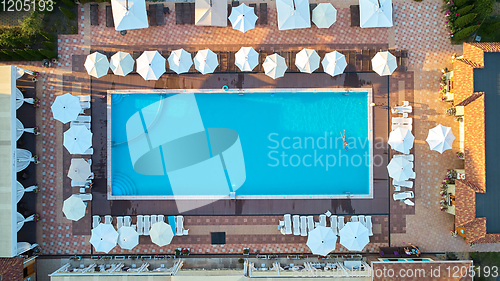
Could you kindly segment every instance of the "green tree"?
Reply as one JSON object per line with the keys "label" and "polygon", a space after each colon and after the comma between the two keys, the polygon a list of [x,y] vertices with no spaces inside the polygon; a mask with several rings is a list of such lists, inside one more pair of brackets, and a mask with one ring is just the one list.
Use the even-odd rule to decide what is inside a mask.
{"label": "green tree", "polygon": [[457,10],[456,13],[461,16],[465,15],[474,8],[474,5],[470,5],[466,6]]}
{"label": "green tree", "polygon": [[461,30],[454,34],[454,35],[452,38],[453,41],[458,42],[468,37],[475,31],[479,28],[479,25],[473,25],[475,26],[470,26]]}
{"label": "green tree", "polygon": [[472,22],[477,16],[477,14],[473,13],[469,14],[467,14],[463,16],[458,17],[454,22],[454,26],[457,28],[461,28],[464,27]]}
{"label": "green tree", "polygon": [[456,6],[460,8],[466,5],[469,0],[457,0],[453,1]]}
{"label": "green tree", "polygon": [[54,50],[55,48],[55,44],[51,42],[47,41],[42,41],[42,43],[47,49]]}
{"label": "green tree", "polygon": [[495,22],[497,23],[491,23],[485,26],[483,23],[484,28],[482,30],[487,34],[491,34],[495,32],[496,31],[500,30],[500,22]]}
{"label": "green tree", "polygon": [[32,12],[30,16],[25,19],[20,23],[22,32],[29,36],[33,36],[37,34],[41,29],[41,24],[42,20],[38,13],[39,12]]}
{"label": "green tree", "polygon": [[19,28],[16,27],[12,28],[0,28],[0,46],[3,47],[17,48],[24,47],[25,44],[29,44],[30,42],[28,36],[22,32],[23,31]]}
{"label": "green tree", "polygon": [[54,41],[56,40],[56,36],[55,36],[52,34],[42,31],[38,32],[47,40],[50,41]]}
{"label": "green tree", "polygon": [[71,0],[62,0],[62,1],[66,6],[67,7],[70,9],[73,9],[75,5],[75,3]]}
{"label": "green tree", "polygon": [[23,58],[23,57],[19,55],[12,50],[10,50],[7,49],[3,51],[14,60],[22,60]]}
{"label": "green tree", "polygon": [[27,60],[32,60],[35,58],[29,54],[29,53],[22,49],[14,49],[13,51],[24,59]]}
{"label": "green tree", "polygon": [[47,58],[50,59],[58,57],[56,56],[58,55],[54,52],[50,50],[44,49],[39,49],[39,52]]}
{"label": "green tree", "polygon": [[473,10],[473,12],[478,14],[480,20],[481,19],[488,16],[492,13],[495,1],[496,0],[475,0],[474,2],[475,7]]}
{"label": "green tree", "polygon": [[70,20],[75,20],[76,16],[73,12],[61,6],[59,6],[60,11]]}
{"label": "green tree", "polygon": [[41,54],[38,50],[29,49],[25,49],[26,53],[27,52],[31,55],[38,60],[41,60],[45,58],[45,56]]}

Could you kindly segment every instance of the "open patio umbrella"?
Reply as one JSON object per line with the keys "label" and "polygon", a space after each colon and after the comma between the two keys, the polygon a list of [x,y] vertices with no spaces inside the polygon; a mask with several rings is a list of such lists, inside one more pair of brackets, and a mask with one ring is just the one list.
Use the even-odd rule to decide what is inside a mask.
{"label": "open patio umbrella", "polygon": [[202,26],[220,26],[224,27],[227,26],[227,17],[228,19],[227,10],[227,0],[195,0],[195,25]]}
{"label": "open patio umbrella", "polygon": [[64,139],[63,144],[69,152],[71,154],[82,154],[92,146],[92,133],[85,126],[81,125],[79,126],[73,126],[64,133]]}
{"label": "open patio umbrella", "polygon": [[107,253],[113,249],[117,245],[118,233],[115,229],[111,224],[99,224],[97,227],[91,230],[91,235],[90,242],[94,247],[96,252],[103,252]]}
{"label": "open patio umbrella", "polygon": [[387,167],[388,172],[390,177],[397,181],[404,181],[409,179],[413,174],[413,164],[405,158],[401,157],[396,157],[398,158],[392,158]]}
{"label": "open patio umbrella", "polygon": [[359,0],[360,20],[360,28],[385,27],[393,27],[392,12],[392,0]]}
{"label": "open patio umbrella", "polygon": [[319,68],[320,61],[320,57],[315,50],[305,48],[296,54],[295,64],[300,71],[306,73],[311,73],[315,71],[315,70]]}
{"label": "open patio umbrella", "polygon": [[446,127],[439,124],[439,125],[429,130],[428,136],[426,141],[429,145],[430,149],[437,151],[442,154],[445,150],[453,148],[452,147],[453,142],[455,138],[452,132],[451,127]]}
{"label": "open patio umbrella", "polygon": [[66,123],[76,120],[78,116],[82,109],[79,98],[70,94],[71,93],[67,93],[56,97],[54,102],[51,107],[52,115],[53,113],[53,118],[65,124]]}
{"label": "open patio umbrella", "polygon": [[75,221],[77,221],[85,216],[86,205],[82,200],[80,197],[74,196],[72,195],[67,199],[63,202],[63,206],[62,210],[67,219]]}
{"label": "open patio umbrella", "polygon": [[174,236],[171,226],[167,224],[164,222],[160,221],[152,225],[152,226],[150,230],[150,235],[152,242],[156,244],[161,247],[170,244]]}
{"label": "open patio umbrella", "polygon": [[359,222],[348,222],[339,232],[340,240],[340,244],[345,247],[350,251],[362,251],[365,246],[369,243],[369,234],[368,229]]}
{"label": "open patio umbrella", "polygon": [[112,56],[110,62],[110,67],[114,74],[117,75],[121,76],[125,76],[131,72],[133,71],[133,69],[135,62],[129,53],[119,51]]}
{"label": "open patio umbrella", "polygon": [[372,67],[373,71],[374,71],[381,76],[391,75],[396,69],[397,68],[397,64],[396,57],[387,51],[383,51],[385,52],[378,52],[372,59]]}
{"label": "open patio umbrella", "polygon": [[254,12],[254,8],[248,7],[243,3],[237,7],[233,7],[229,19],[233,28],[240,31],[244,33],[249,30],[255,28],[255,24],[258,18]]}
{"label": "open patio umbrella", "polygon": [[347,63],[344,55],[336,51],[332,51],[334,52],[327,53],[322,61],[322,65],[325,73],[330,74],[328,75],[335,76],[341,74],[342,74],[347,66]]}
{"label": "open patio umbrella", "polygon": [[91,172],[90,165],[86,160],[79,158],[75,159],[71,159],[71,164],[69,168],[68,175],[68,177],[77,182],[84,182],[91,176]]}
{"label": "open patio umbrella", "polygon": [[315,25],[319,28],[328,28],[336,22],[337,12],[337,10],[329,3],[320,3],[313,9],[312,16],[312,20]]}
{"label": "open patio umbrella", "polygon": [[122,249],[126,249],[130,250],[139,244],[139,235],[135,229],[131,227],[127,226],[122,226],[118,231],[118,243]]}
{"label": "open patio umbrella", "polygon": [[281,30],[297,29],[304,28],[311,28],[310,15],[309,0],[277,0],[276,5],[278,21],[278,29]]}
{"label": "open patio umbrella", "polygon": [[126,30],[147,28],[149,27],[145,0],[111,0],[111,4],[115,29],[115,30],[119,31]]}
{"label": "open patio umbrella", "polygon": [[106,56],[98,52],[94,52],[94,53],[88,55],[84,64],[88,74],[94,77],[99,78],[106,75],[108,72],[109,66],[109,62]]}
{"label": "open patio umbrella", "polygon": [[251,47],[241,47],[239,51],[235,53],[235,65],[242,71],[252,71],[259,63],[259,54]]}
{"label": "open patio umbrella", "polygon": [[393,149],[402,153],[408,154],[410,149],[413,147],[414,141],[414,137],[411,132],[408,129],[398,128],[395,130],[390,132],[389,137],[388,143],[391,147]]}
{"label": "open patio umbrella", "polygon": [[218,61],[217,56],[214,52],[209,49],[206,49],[198,51],[194,59],[195,68],[201,73],[204,75],[206,74],[213,73],[213,72],[217,67],[219,65]]}
{"label": "open patio umbrella", "polygon": [[335,250],[337,238],[330,227],[320,226],[309,232],[307,242],[306,244],[310,249],[312,253],[318,255],[325,256],[332,251]]}
{"label": "open patio umbrella", "polygon": [[169,67],[170,69],[178,74],[187,73],[193,64],[193,60],[190,53],[181,48],[176,50],[172,51],[168,59]]}
{"label": "open patio umbrella", "polygon": [[274,54],[267,56],[263,64],[263,67],[266,75],[274,79],[276,79],[284,76],[284,74],[287,69],[287,67],[286,62],[284,58],[277,54]]}
{"label": "open patio umbrella", "polygon": [[166,59],[157,51],[144,51],[138,59],[137,57],[137,73],[142,76],[146,80],[158,80],[161,76],[166,70],[165,63],[166,65]]}

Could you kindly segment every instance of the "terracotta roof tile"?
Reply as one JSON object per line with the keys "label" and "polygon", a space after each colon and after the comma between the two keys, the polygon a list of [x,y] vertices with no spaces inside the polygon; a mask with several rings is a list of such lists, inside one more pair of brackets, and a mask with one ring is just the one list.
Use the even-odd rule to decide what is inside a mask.
{"label": "terracotta roof tile", "polygon": [[465,125],[465,168],[466,180],[475,186],[471,186],[479,192],[485,192],[486,183],[485,140],[485,125],[484,102],[484,95],[481,95],[465,107],[464,119]]}
{"label": "terracotta roof tile", "polygon": [[473,243],[477,241],[477,240],[485,237],[486,233],[486,218],[475,218],[474,220],[464,225],[464,226],[466,230],[466,242],[469,243]]}
{"label": "terracotta roof tile", "polygon": [[470,222],[474,220],[476,215],[475,204],[475,192],[464,184],[461,180],[456,180],[455,185],[455,223],[456,227],[461,227]]}
{"label": "terracotta roof tile", "polygon": [[456,59],[453,64],[454,86],[454,99],[456,104],[461,102],[473,94],[474,89],[473,84],[473,72],[474,66],[470,64],[469,60],[460,59]]}
{"label": "terracotta roof tile", "polygon": [[23,263],[24,259],[22,258],[0,258],[0,272],[1,280],[18,281],[22,281],[23,279]]}
{"label": "terracotta roof tile", "polygon": [[465,45],[471,45],[482,50],[484,52],[500,52],[500,44],[499,42],[485,43],[481,43],[477,42],[479,43],[465,43],[464,46],[465,48]]}
{"label": "terracotta roof tile", "polygon": [[500,234],[486,234],[483,238],[477,239],[479,240],[474,241],[474,243],[500,243]]}

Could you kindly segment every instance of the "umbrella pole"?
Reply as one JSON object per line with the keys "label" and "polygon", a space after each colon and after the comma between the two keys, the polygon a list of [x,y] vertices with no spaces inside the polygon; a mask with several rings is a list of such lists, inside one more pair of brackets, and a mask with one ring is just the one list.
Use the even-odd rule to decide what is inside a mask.
{"label": "umbrella pole", "polygon": [[379,8],[381,8],[381,5],[380,0],[377,0]]}

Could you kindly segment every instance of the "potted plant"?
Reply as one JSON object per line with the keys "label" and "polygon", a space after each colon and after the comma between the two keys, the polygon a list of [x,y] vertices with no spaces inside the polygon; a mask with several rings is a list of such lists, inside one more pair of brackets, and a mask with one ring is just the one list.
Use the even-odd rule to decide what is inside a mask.
{"label": "potted plant", "polygon": [[40,220],[40,215],[37,213],[35,213],[34,216],[34,221],[37,222]]}
{"label": "potted plant", "polygon": [[40,130],[38,126],[35,126],[34,129],[34,133],[35,135],[39,135],[40,134]]}
{"label": "potted plant", "polygon": [[244,248],[243,251],[243,255],[249,255],[249,248]]}
{"label": "potted plant", "polygon": [[457,155],[458,159],[464,159],[464,153],[462,152],[457,152]]}
{"label": "potted plant", "polygon": [[244,263],[244,259],[243,258],[239,258],[238,261],[238,263],[243,264]]}
{"label": "potted plant", "polygon": [[182,251],[182,255],[189,255],[190,253],[191,252],[187,249],[183,249]]}
{"label": "potted plant", "polygon": [[180,256],[181,254],[181,250],[179,249],[175,249],[175,254],[176,256]]}

